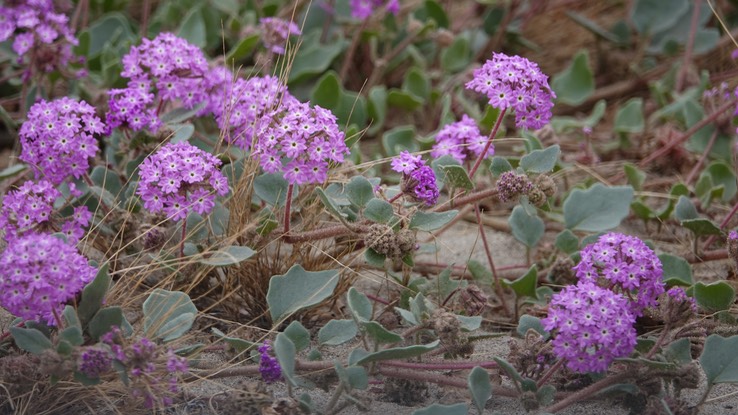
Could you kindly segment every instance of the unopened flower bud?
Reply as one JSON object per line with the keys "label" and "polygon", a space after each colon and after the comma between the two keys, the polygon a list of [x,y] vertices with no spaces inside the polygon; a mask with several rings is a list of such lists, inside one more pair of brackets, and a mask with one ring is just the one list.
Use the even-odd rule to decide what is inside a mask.
{"label": "unopened flower bud", "polygon": [[533,205],[537,207],[541,207],[545,204],[547,200],[546,196],[542,190],[534,186],[527,194],[529,200]]}
{"label": "unopened flower bud", "polygon": [[522,174],[518,174],[513,171],[508,171],[501,174],[497,182],[497,187],[500,200],[504,202],[517,200],[520,196],[528,194],[533,187],[533,185],[526,175]]}
{"label": "unopened flower bud", "polygon": [[537,177],[534,184],[538,188],[544,193],[546,197],[551,197],[555,195],[557,191],[557,186],[554,180],[550,176],[541,174]]}
{"label": "unopened flower bud", "polygon": [[460,295],[461,302],[467,315],[472,316],[480,315],[486,307],[488,301],[488,297],[477,285],[471,284],[461,290]]}
{"label": "unopened flower bud", "polygon": [[439,46],[443,47],[447,47],[451,45],[454,41],[454,37],[453,33],[446,29],[439,29],[435,34],[435,39]]}

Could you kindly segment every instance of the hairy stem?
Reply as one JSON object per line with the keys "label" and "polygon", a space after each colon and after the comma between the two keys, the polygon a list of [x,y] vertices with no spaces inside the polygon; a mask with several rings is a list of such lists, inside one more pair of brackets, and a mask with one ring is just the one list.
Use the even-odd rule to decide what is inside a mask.
{"label": "hairy stem", "polygon": [[294,184],[289,184],[286,197],[284,217],[284,236],[289,235],[290,231],[291,205],[292,201],[293,188]]}
{"label": "hairy stem", "polygon": [[634,375],[630,372],[622,372],[605,378],[579,391],[572,394],[553,405],[545,408],[543,412],[555,413],[564,409],[577,402],[589,397],[611,385],[616,384]]}
{"label": "hairy stem", "polygon": [[[505,313],[509,315],[509,311],[504,296],[504,292],[498,277],[495,266],[494,261],[487,239],[483,223],[481,219],[481,215],[478,203],[475,207],[475,212],[479,228],[479,231],[488,261],[494,280],[495,290],[500,300],[502,306],[505,311]],[[517,312],[517,306],[516,308],[516,314]]]}
{"label": "hairy stem", "polygon": [[485,189],[456,198],[452,201],[448,201],[430,210],[432,212],[443,212],[469,204],[478,202],[487,198],[497,195],[498,191],[496,187],[490,187],[492,188]]}
{"label": "hairy stem", "polygon": [[184,248],[186,237],[187,223],[186,216],[182,221],[182,228],[181,239],[180,243],[179,256],[180,258],[184,258]]}

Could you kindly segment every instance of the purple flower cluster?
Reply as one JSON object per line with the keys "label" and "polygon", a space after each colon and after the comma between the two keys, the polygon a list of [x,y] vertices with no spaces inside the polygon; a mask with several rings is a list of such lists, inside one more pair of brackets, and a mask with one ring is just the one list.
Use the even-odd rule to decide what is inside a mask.
{"label": "purple flower cluster", "polygon": [[493,53],[493,60],[488,60],[482,67],[475,70],[473,79],[466,84],[466,88],[487,95],[490,105],[501,110],[514,109],[516,116],[516,124],[518,128],[533,129],[538,129],[547,124],[551,117],[552,101],[556,96],[548,84],[548,77],[542,73],[537,64],[519,56],[510,56],[500,53]]}
{"label": "purple flower cluster", "polygon": [[268,18],[261,18],[260,21],[261,39],[267,49],[276,54],[285,55],[285,46],[290,35],[300,36],[301,32],[298,26],[293,22],[278,18],[266,17]]}
{"label": "purple flower cluster", "polygon": [[[19,55],[18,63],[22,64],[26,61],[38,67],[41,71],[49,73],[59,69],[64,69],[73,57],[72,46],[79,44],[65,15],[55,12],[53,2],[49,0],[31,0],[27,1],[20,1],[6,2],[6,6],[0,6],[0,43],[14,37],[12,48]],[[26,56],[30,52],[30,56]]]}
{"label": "purple flower cluster", "polygon": [[258,156],[263,170],[268,173],[282,172],[286,180],[291,184],[319,183],[325,181],[330,163],[341,163],[349,152],[344,140],[344,133],[339,130],[335,117],[329,110],[316,106],[312,107],[308,104],[300,102],[290,96],[285,96],[278,108],[269,112],[257,122],[256,132],[257,140],[254,147],[254,155]]}
{"label": "purple flower cluster", "polygon": [[[468,158],[474,158],[479,157],[484,150],[487,140],[487,138],[481,134],[475,121],[464,113],[462,120],[445,126],[440,130],[436,136],[436,143],[433,147],[431,154],[435,159],[448,154],[461,163]],[[484,157],[488,158],[494,155],[494,146],[491,145]]]}
{"label": "purple flower cluster", "polygon": [[664,284],[662,280],[662,265],[655,253],[642,241],[637,237],[611,232],[600,237],[597,243],[589,245],[581,250],[581,262],[573,268],[580,281],[585,282],[599,283],[617,292],[621,292],[629,298],[632,298],[630,308],[634,315],[640,316],[644,308],[657,305],[657,299],[664,291]]}
{"label": "purple flower cluster", "polygon": [[399,155],[391,161],[391,166],[393,170],[402,174],[401,190],[405,194],[409,195],[418,201],[422,201],[429,206],[433,205],[437,202],[439,195],[439,191],[433,170],[427,166],[420,156],[413,155],[407,151],[402,151]]}
{"label": "purple flower cluster", "polygon": [[129,383],[134,397],[142,399],[146,407],[170,406],[173,402],[172,395],[178,392],[178,376],[189,372],[188,364],[186,359],[175,354],[171,349],[163,354],[156,344],[144,337],[139,338],[133,341],[124,338],[118,327],[100,337],[101,342],[110,348],[110,355],[120,366],[124,367],[129,379]]}
{"label": "purple flower cluster", "polygon": [[89,378],[96,379],[112,370],[113,359],[110,351],[100,347],[93,346],[86,348],[80,353],[77,364],[77,370]]}
{"label": "purple flower cluster", "polygon": [[42,100],[33,105],[28,114],[28,120],[24,122],[19,132],[19,136],[22,148],[20,159],[33,167],[37,178],[43,176],[56,185],[67,179],[70,175],[78,178],[85,175],[90,165],[89,159],[94,158],[99,149],[95,136],[105,132],[105,127],[101,120],[96,116],[94,108],[86,102],[64,97],[50,102]]}
{"label": "purple flower cluster", "polygon": [[125,89],[113,89],[109,91],[109,111],[106,116],[110,129],[123,125],[136,131],[144,129],[155,131],[161,126],[157,111],[161,105],[153,106],[155,99],[171,102],[180,101],[185,108],[191,109],[200,103],[206,101],[207,97],[204,80],[208,67],[204,54],[199,48],[170,33],[160,33],[154,40],[143,39],[142,44],[134,47],[122,59],[123,69],[121,76],[131,79]]}
{"label": "purple flower cluster", "polygon": [[[0,214],[0,229],[5,229],[5,239],[9,241],[28,233],[35,233],[52,232],[58,230],[58,224],[54,215],[54,201],[63,195],[49,182],[44,179],[36,183],[32,181],[27,181],[16,190],[8,192],[4,197]],[[61,230],[67,237],[67,242],[73,245],[77,243],[85,233],[84,229],[89,223],[92,215],[85,205],[74,208],[73,216],[61,225]]]}
{"label": "purple flower cluster", "polygon": [[368,19],[373,13],[374,15],[376,9],[384,8],[386,12],[397,15],[399,11],[399,0],[351,0],[350,6],[352,16],[357,19],[364,20]]}
{"label": "purple flower cluster", "polygon": [[553,296],[549,308],[548,316],[542,320],[545,330],[554,331],[553,350],[558,357],[566,360],[567,368],[580,373],[604,371],[615,358],[627,356],[634,350],[636,342],[635,317],[630,311],[628,300],[621,295],[600,287],[590,282],[581,282],[575,286],[569,286]]}
{"label": "purple flower cluster", "polygon": [[170,218],[176,221],[186,218],[189,210],[204,215],[211,211],[215,204],[215,193],[222,196],[226,195],[229,190],[227,180],[217,167],[221,165],[220,159],[186,142],[173,143],[162,146],[157,152],[148,156],[142,163],[139,168],[140,179],[137,192],[143,199],[145,208],[153,212],[163,212]]}
{"label": "purple flower cluster", "polygon": [[675,286],[668,290],[666,294],[672,302],[679,303],[687,303],[692,312],[696,313],[698,309],[697,304],[695,298],[687,296],[685,289],[681,287]]}
{"label": "purple flower cluster", "polygon": [[518,174],[514,171],[510,170],[501,174],[497,181],[496,185],[498,192],[498,197],[502,202],[506,202],[516,200],[521,196],[528,195],[533,188],[533,184],[525,174]]}
{"label": "purple flower cluster", "polygon": [[88,264],[87,259],[78,252],[76,248],[53,236],[46,234],[30,234],[14,240],[0,256],[0,305],[18,317],[30,320],[42,320],[50,325],[56,325],[55,313],[59,316],[65,303],[76,296],[88,282],[95,278],[96,270]]}
{"label": "purple flower cluster", "polygon": [[280,380],[282,376],[281,367],[277,359],[271,355],[272,349],[270,343],[267,339],[258,349],[260,357],[259,371],[263,380],[268,384]]}
{"label": "purple flower cluster", "polygon": [[211,71],[211,78],[218,79],[210,89],[207,111],[214,115],[216,121],[221,130],[225,132],[225,140],[244,150],[250,150],[255,137],[257,122],[263,115],[272,110],[283,100],[288,101],[296,100],[289,94],[286,86],[273,76],[260,77],[256,76],[245,80],[240,78],[234,81],[231,72],[224,68],[217,68]]}

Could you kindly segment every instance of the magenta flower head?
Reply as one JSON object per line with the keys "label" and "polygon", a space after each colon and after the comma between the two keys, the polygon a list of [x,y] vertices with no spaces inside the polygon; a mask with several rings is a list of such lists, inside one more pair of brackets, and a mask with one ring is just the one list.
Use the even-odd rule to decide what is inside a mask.
{"label": "magenta flower head", "polygon": [[42,100],[33,105],[28,114],[28,120],[24,122],[19,132],[19,136],[22,148],[20,159],[32,166],[37,178],[44,177],[55,185],[59,184],[70,176],[79,178],[85,174],[90,166],[89,159],[94,158],[99,149],[95,136],[104,132],[105,128],[102,122],[95,114],[94,108],[84,101],[78,101],[65,97],[49,102]]}
{"label": "magenta flower head", "polygon": [[548,315],[542,322],[546,330],[552,332],[554,354],[561,359],[565,359],[568,368],[580,373],[605,371],[609,365],[615,358],[627,356],[633,352],[636,342],[635,317],[630,311],[628,300],[623,296],[589,282],[581,282],[575,286],[569,286],[560,292],[554,295],[549,306]]}
{"label": "magenta flower head", "polygon": [[591,244],[581,250],[581,261],[573,268],[580,281],[595,283],[621,293],[631,299],[631,308],[634,315],[640,316],[645,308],[657,305],[657,299],[664,291],[662,264],[654,252],[642,241],[637,237],[611,232],[600,237],[597,243]]}
{"label": "magenta flower head", "polygon": [[122,60],[124,70],[120,75],[130,79],[126,89],[114,89],[109,91],[109,110],[107,118],[110,129],[123,125],[136,131],[144,129],[155,131],[161,125],[154,103],[156,97],[162,101],[179,102],[186,108],[190,109],[207,100],[207,92],[204,86],[204,80],[208,67],[204,54],[199,48],[170,33],[160,33],[154,40],[143,39],[141,45],[132,47]]}
{"label": "magenta flower head", "polygon": [[434,205],[437,201],[439,196],[439,191],[433,170],[422,160],[420,156],[413,155],[407,151],[402,151],[399,155],[391,161],[392,170],[402,173],[402,181],[400,187],[404,194],[408,195],[417,201],[421,201],[430,206]]}
{"label": "magenta flower head", "polygon": [[[440,130],[436,136],[436,143],[433,147],[431,157],[438,158],[445,155],[449,155],[460,162],[462,162],[468,158],[474,158],[479,157],[484,150],[487,140],[487,138],[481,134],[475,121],[464,113],[462,120],[445,126]],[[494,155],[494,147],[492,144],[483,158],[488,158]]]}
{"label": "magenta flower head", "polygon": [[281,101],[296,101],[288,92],[286,86],[275,76],[253,77],[246,80],[239,78],[234,81],[231,72],[224,68],[212,69],[210,78],[218,79],[210,88],[207,111],[212,113],[221,130],[225,132],[225,140],[246,151],[250,149],[254,141],[257,123],[260,118],[268,112],[276,108]]}
{"label": "magenta flower head", "polygon": [[69,25],[67,16],[55,12],[54,5],[51,0],[35,0],[31,1],[17,1],[5,2],[6,6],[0,6],[0,43],[14,37],[12,47],[19,57],[18,64],[30,64],[42,71],[48,73],[58,70],[65,70],[73,56],[72,47],[77,45],[78,41]]}
{"label": "magenta flower head", "polygon": [[79,293],[88,282],[95,278],[96,269],[89,265],[87,259],[78,252],[76,248],[53,236],[46,234],[30,234],[14,240],[0,256],[0,305],[18,317],[29,320],[40,320],[52,325],[56,325],[55,313],[59,316],[65,304]]}
{"label": "magenta flower head", "polygon": [[383,9],[387,12],[397,15],[399,11],[399,0],[351,0],[350,6],[352,16],[357,19],[365,20],[375,13],[379,9]]}
{"label": "magenta flower head", "polygon": [[516,115],[516,124],[518,128],[533,129],[539,129],[549,122],[553,105],[552,100],[557,97],[548,84],[548,77],[542,73],[537,64],[519,56],[510,56],[500,53],[493,53],[493,60],[488,60],[482,67],[475,70],[473,79],[466,84],[466,88],[486,95],[489,99],[490,105],[501,110],[513,109]]}
{"label": "magenta flower head", "polygon": [[344,133],[339,130],[335,117],[329,110],[316,106],[312,107],[308,104],[300,102],[290,96],[285,96],[279,107],[269,112],[258,121],[256,129],[257,140],[254,149],[254,154],[258,156],[263,170],[268,173],[282,172],[285,178],[290,184],[321,183],[327,179],[327,173],[330,163],[341,163],[349,152],[344,140]]}
{"label": "magenta flower head", "polygon": [[144,207],[153,212],[163,212],[170,218],[177,221],[185,218],[190,210],[202,215],[209,213],[215,205],[215,194],[223,196],[227,194],[229,190],[227,180],[217,167],[221,165],[220,159],[186,142],[180,142],[175,144],[171,143],[163,146],[156,152],[147,157],[140,166],[139,171],[140,179],[137,192],[144,202]]}
{"label": "magenta flower head", "polygon": [[73,216],[61,224],[55,214],[54,201],[63,195],[47,180],[42,180],[37,183],[28,180],[16,190],[8,192],[3,199],[0,215],[0,229],[5,229],[5,239],[10,241],[28,233],[41,233],[52,232],[59,228],[65,233],[68,242],[75,245],[84,234],[84,227],[88,225],[92,215],[86,206],[75,207]]}
{"label": "magenta flower head", "polygon": [[281,379],[282,376],[281,371],[281,367],[277,359],[271,355],[272,349],[270,342],[267,339],[258,349],[260,357],[259,371],[265,383],[272,383]]}
{"label": "magenta flower head", "polygon": [[278,18],[268,18],[261,18],[260,21],[261,39],[267,49],[276,54],[284,55],[287,41],[291,35],[299,36],[301,32],[298,26],[293,22]]}

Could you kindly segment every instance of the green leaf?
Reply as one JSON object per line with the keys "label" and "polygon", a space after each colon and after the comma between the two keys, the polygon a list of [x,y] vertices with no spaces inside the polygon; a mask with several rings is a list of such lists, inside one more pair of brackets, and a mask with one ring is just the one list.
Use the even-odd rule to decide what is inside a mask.
{"label": "green leaf", "polygon": [[284,331],[284,333],[288,336],[295,346],[298,352],[303,350],[307,348],[310,344],[310,332],[298,321],[292,321]]}
{"label": "green leaf", "polygon": [[33,354],[41,354],[46,350],[51,349],[53,345],[50,340],[39,330],[32,328],[10,327],[9,330],[17,346],[26,351]]}
{"label": "green leaf", "polygon": [[484,408],[487,401],[492,396],[492,387],[487,370],[479,366],[475,366],[471,371],[467,379],[469,389],[471,393],[474,403],[480,414],[484,413]]}
{"label": "green leaf", "polygon": [[634,192],[632,186],[619,186],[607,187],[598,183],[586,190],[576,189],[571,192],[564,203],[563,208],[566,227],[570,229],[597,232],[604,231],[616,227],[628,215]]}
{"label": "green leaf", "polygon": [[493,357],[493,359],[508,375],[512,379],[519,384],[523,382],[523,378],[511,364],[505,360],[501,358],[497,357]]}
{"label": "green leaf", "polygon": [[512,289],[518,297],[526,296],[529,297],[536,298],[537,274],[538,270],[536,265],[534,264],[524,275],[513,281],[510,281],[506,279],[503,280],[504,285]]}
{"label": "green leaf", "polygon": [[460,321],[462,330],[469,332],[477,330],[481,327],[482,320],[482,316],[470,316],[456,315],[456,318]]}
{"label": "green leaf", "polygon": [[112,195],[116,196],[121,194],[122,184],[119,176],[106,167],[100,166],[96,166],[90,174],[91,181],[96,185],[108,191]]}
{"label": "green leaf", "polygon": [[468,406],[464,403],[460,403],[451,405],[434,404],[424,408],[413,411],[411,415],[464,415],[468,414]]}
{"label": "green leaf", "polygon": [[327,194],[325,190],[320,187],[315,187],[315,193],[317,193],[327,211],[339,220],[347,217],[346,213],[342,213],[332,197]]}
{"label": "green leaf", "polygon": [[545,226],[543,220],[537,216],[532,216],[528,214],[522,206],[518,205],[514,209],[508,220],[513,236],[527,247],[532,249],[536,245],[543,235],[545,230]]}
{"label": "green leaf", "polygon": [[153,290],[143,304],[144,324],[144,331],[146,336],[160,338],[164,341],[170,341],[182,336],[192,327],[197,313],[197,308],[187,294],[177,291],[170,291],[157,288]]}
{"label": "green leaf", "polygon": [[404,150],[411,152],[415,152],[419,150],[418,142],[415,139],[416,132],[414,126],[400,126],[387,131],[382,135],[382,144],[385,152],[388,156],[393,157],[398,155]]}
{"label": "green leaf", "polygon": [[74,346],[79,346],[83,344],[84,340],[82,330],[77,326],[71,326],[63,329],[59,334],[59,339],[65,341]]}
{"label": "green leaf", "polygon": [[356,288],[352,287],[348,290],[347,297],[347,301],[349,308],[356,319],[360,321],[367,321],[371,320],[372,312],[372,306],[370,301],[366,295],[360,292]]}
{"label": "green leaf", "polygon": [[559,144],[548,147],[543,150],[535,150],[522,157],[520,161],[520,167],[525,171],[529,173],[544,173],[549,172],[554,169],[560,153],[560,148]]}
{"label": "green leaf", "polygon": [[326,345],[333,346],[342,344],[353,339],[358,334],[358,329],[354,320],[350,319],[346,320],[330,320],[318,331],[318,340],[321,345]]}
{"label": "green leaf", "polygon": [[315,105],[318,105],[324,108],[333,109],[339,105],[341,99],[342,89],[341,83],[335,71],[328,71],[317,82],[310,96],[310,102]]}
{"label": "green leaf", "polygon": [[407,71],[402,87],[402,89],[420,98],[424,101],[429,98],[431,86],[426,73],[415,65],[414,67]]}
{"label": "green leaf", "polygon": [[479,262],[475,260],[469,260],[467,263],[467,267],[472,275],[474,281],[481,285],[482,284],[491,284],[493,281],[493,274],[486,266]]}
{"label": "green leaf", "polygon": [[15,164],[0,171],[0,180],[4,180],[10,178],[19,174],[27,169],[28,167],[26,164],[21,163]]}
{"label": "green leaf", "polygon": [[468,189],[469,190],[473,189],[474,185],[468,175],[466,171],[462,166],[454,165],[445,165],[440,167],[443,173],[442,181],[456,188]]}
{"label": "green leaf", "polygon": [[178,32],[178,37],[185,39],[196,46],[202,48],[206,46],[207,40],[206,24],[201,7],[197,7],[190,10],[188,14],[183,19]]}
{"label": "green leaf", "polygon": [[320,38],[322,30],[316,29],[304,35],[302,39],[302,43],[295,56],[289,75],[289,84],[295,84],[304,81],[313,76],[321,74],[329,68],[335,58],[339,55],[346,45],[346,41],[342,39],[324,44],[320,42]]}
{"label": "green leaf", "polygon": [[400,342],[404,339],[399,335],[390,331],[385,328],[379,323],[375,321],[366,321],[361,323],[362,330],[371,338],[378,344],[387,343],[395,343]]}
{"label": "green leaf", "polygon": [[96,341],[103,335],[111,331],[112,327],[123,327],[125,319],[121,308],[117,306],[101,308],[93,317],[90,321],[88,331],[92,339]]}
{"label": "green leaf", "polygon": [[644,131],[645,126],[645,122],[643,114],[643,98],[630,98],[623,107],[619,108],[616,114],[614,126],[614,131],[621,133],[639,133]]}
{"label": "green leaf", "polygon": [[618,37],[609,31],[605,30],[593,21],[582,15],[572,11],[566,11],[567,16],[591,32],[602,38],[614,43],[618,44],[622,43]]}
{"label": "green leaf", "polygon": [[414,345],[405,347],[391,348],[368,354],[360,359],[354,364],[361,365],[378,361],[389,360],[404,359],[419,356],[429,352],[437,348],[441,341],[437,340],[424,345]]}
{"label": "green leaf", "polygon": [[191,118],[196,116],[197,113],[205,107],[206,103],[199,103],[194,107],[190,109],[183,107],[178,107],[166,113],[161,116],[161,121],[166,124],[172,127],[179,126],[183,123]]}
{"label": "green leaf", "polygon": [[386,256],[382,254],[377,253],[376,251],[371,248],[367,248],[364,253],[365,259],[367,263],[375,267],[379,268],[383,268],[386,260]]}
{"label": "green leaf", "polygon": [[438,213],[434,212],[427,212],[417,211],[410,220],[409,228],[429,232],[441,228],[455,218],[458,212],[457,210],[450,210],[450,211]]}
{"label": "green leaf", "polygon": [[375,134],[383,128],[387,112],[387,90],[385,86],[381,85],[372,88],[368,95],[368,114],[372,122],[372,124],[368,132],[371,136]]}
{"label": "green leaf", "polygon": [[637,191],[642,190],[643,184],[647,176],[645,172],[644,172],[634,165],[630,163],[626,163],[624,166],[624,171],[628,180],[628,183]]}
{"label": "green leaf", "polygon": [[539,333],[545,341],[550,337],[550,333],[545,330],[539,318],[527,314],[523,314],[520,318],[516,331],[520,337],[524,338],[528,330],[532,329]]}
{"label": "green leaf", "polygon": [[498,156],[494,156],[491,161],[490,170],[494,177],[499,177],[502,173],[513,170],[512,166],[508,160],[502,157]]}
{"label": "green leaf", "polygon": [[361,176],[354,176],[346,186],[345,191],[349,200],[355,205],[361,208],[365,207],[368,202],[374,197],[374,188],[370,182],[365,178]]}
{"label": "green leaf", "polygon": [[215,266],[225,266],[237,264],[246,260],[253,256],[257,252],[246,246],[237,246],[233,245],[225,247],[213,252],[206,258],[199,259],[199,262],[206,265]]}
{"label": "green leaf", "polygon": [[235,65],[234,61],[238,61],[248,56],[256,47],[260,39],[260,34],[252,34],[254,35],[247,36],[231,48],[231,50],[227,53],[226,57],[226,61],[228,66]]}
{"label": "green leaf", "polygon": [[88,30],[90,43],[87,52],[88,59],[98,57],[102,52],[110,47],[112,43],[122,44],[128,41],[133,41],[136,37],[132,30],[128,21],[124,15],[119,13],[112,13],[102,17],[90,25]]}
{"label": "green leaf", "polygon": [[706,376],[708,385],[719,383],[738,383],[738,355],[735,350],[738,350],[738,336],[732,336],[728,338],[713,334],[706,339],[702,353],[699,360]]}
{"label": "green leaf", "polygon": [[738,188],[736,184],[736,177],[731,168],[724,161],[713,161],[703,172],[703,174],[709,174],[712,180],[715,185],[721,185],[724,187],[724,191],[722,195],[722,201],[726,202],[732,199],[738,191]]}
{"label": "green leaf", "polygon": [[685,220],[681,221],[681,225],[687,229],[688,229],[698,236],[705,235],[721,235],[722,233],[721,229],[715,224],[711,221],[707,219],[703,218],[693,219]]}
{"label": "green leaf", "polygon": [[445,73],[456,73],[468,67],[471,56],[469,41],[465,37],[457,36],[453,43],[441,52],[441,66]]}
{"label": "green leaf", "polygon": [[241,353],[248,350],[253,349],[257,346],[257,343],[252,342],[245,340],[239,338],[229,337],[215,327],[214,326],[211,330],[215,336],[222,339],[238,353]]}
{"label": "green leaf", "polygon": [[710,312],[715,312],[729,309],[734,302],[736,294],[734,289],[727,283],[722,281],[706,284],[700,282],[696,283],[689,291],[693,291],[694,298],[699,306]]}
{"label": "green leaf", "polygon": [[285,333],[278,333],[273,346],[275,355],[280,365],[284,378],[293,386],[298,386],[295,377],[296,351],[296,347]]}
{"label": "green leaf", "polygon": [[667,254],[660,254],[658,257],[662,264],[663,270],[663,278],[665,283],[669,286],[679,285],[684,286],[691,286],[693,283],[693,278],[690,264],[683,258]]}
{"label": "green leaf", "polygon": [[673,0],[666,4],[659,0],[637,0],[631,10],[630,19],[637,31],[642,34],[651,35],[668,29],[678,22],[681,16],[688,12],[689,8],[689,0]]}
{"label": "green leaf", "polygon": [[401,318],[408,322],[410,324],[414,326],[418,325],[419,323],[414,314],[411,311],[398,307],[393,308],[400,314]]}
{"label": "green leaf", "polygon": [[330,270],[315,272],[306,271],[301,265],[297,264],[290,268],[286,274],[273,276],[270,280],[267,295],[267,301],[272,322],[277,325],[292,314],[320,303],[331,296],[339,280],[339,274],[337,270]]}
{"label": "green leaf", "polygon": [[285,204],[289,184],[281,173],[266,173],[256,177],[253,182],[254,193],[261,199],[272,206],[283,207]]}
{"label": "green leaf", "polygon": [[579,250],[579,240],[570,229],[565,229],[558,234],[556,238],[555,243],[556,248],[567,254],[571,254]]}
{"label": "green leaf", "polygon": [[70,326],[82,328],[82,325],[80,321],[78,316],[77,311],[74,307],[70,305],[66,305],[63,311],[62,316],[64,322],[66,327],[70,327]]}
{"label": "green leaf", "polygon": [[109,263],[105,262],[98,270],[95,279],[91,282],[83,289],[80,303],[78,307],[77,314],[81,323],[82,327],[86,327],[91,319],[98,311],[101,307],[110,286],[112,280],[108,273]]}
{"label": "green leaf", "polygon": [[391,204],[384,200],[373,198],[367,203],[363,213],[366,218],[374,222],[381,223],[389,223],[394,217],[394,210]]}
{"label": "green leaf", "polygon": [[169,141],[171,143],[176,143],[180,142],[187,141],[191,138],[194,133],[195,129],[193,124],[189,123],[185,123],[183,124],[172,124],[168,125],[172,132],[171,137]]}
{"label": "green leaf", "polygon": [[680,221],[695,219],[699,218],[699,215],[694,205],[688,197],[684,195],[680,195],[675,208],[674,213],[676,219]]}
{"label": "green leaf", "polygon": [[691,349],[691,343],[689,338],[681,338],[670,343],[664,350],[664,354],[667,360],[670,361],[675,362],[681,365],[690,363],[692,362]]}
{"label": "green leaf", "polygon": [[408,111],[413,111],[425,104],[423,99],[410,92],[394,88],[389,90],[387,98],[387,101],[390,106],[396,107]]}
{"label": "green leaf", "polygon": [[581,104],[594,92],[594,77],[590,68],[588,52],[585,50],[580,50],[574,57],[571,64],[563,71],[553,77],[551,85],[557,96],[558,101],[573,106]]}

